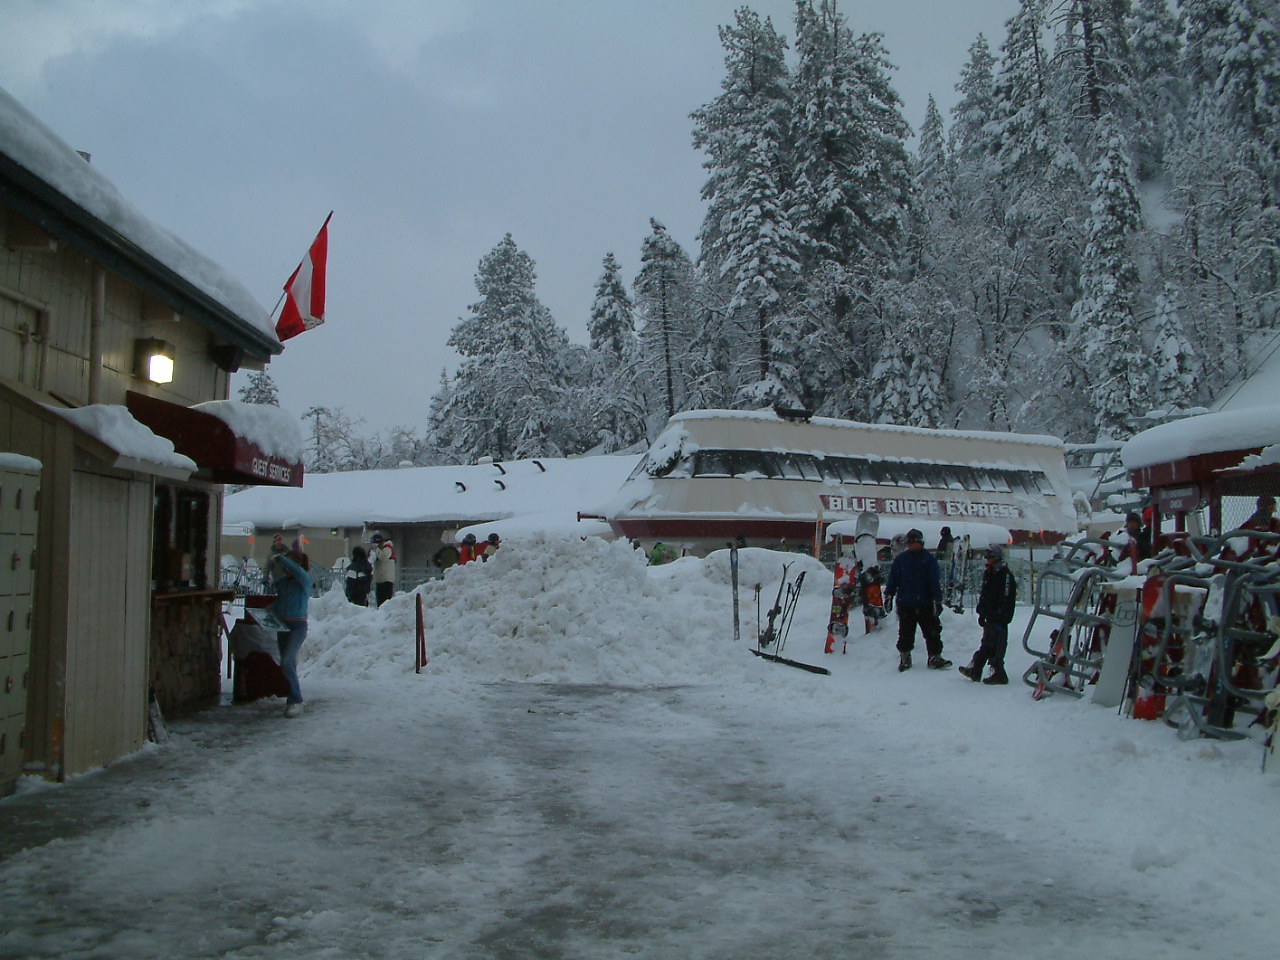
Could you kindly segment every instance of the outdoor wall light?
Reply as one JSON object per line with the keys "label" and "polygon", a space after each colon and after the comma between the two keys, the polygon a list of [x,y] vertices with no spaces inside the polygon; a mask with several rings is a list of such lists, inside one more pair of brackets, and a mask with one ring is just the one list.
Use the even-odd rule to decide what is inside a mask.
{"label": "outdoor wall light", "polygon": [[173,380],[174,357],[174,348],[172,344],[157,338],[140,338],[135,341],[135,377],[155,383],[169,383]]}

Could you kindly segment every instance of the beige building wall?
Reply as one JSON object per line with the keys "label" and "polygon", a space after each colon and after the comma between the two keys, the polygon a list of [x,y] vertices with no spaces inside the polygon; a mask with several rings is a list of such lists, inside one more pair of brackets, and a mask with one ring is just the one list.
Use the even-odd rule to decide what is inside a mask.
{"label": "beige building wall", "polygon": [[[101,380],[97,402],[123,405],[127,391],[134,390],[187,406],[207,400],[227,398],[230,375],[209,360],[213,341],[208,331],[178,315],[131,284],[91,263],[84,255],[60,245],[18,215],[0,208],[0,377],[55,396],[72,406],[90,403],[91,333],[95,287],[101,274],[103,321],[101,327]],[[154,336],[175,346],[174,382],[163,385],[145,383],[133,376],[135,340]]]}

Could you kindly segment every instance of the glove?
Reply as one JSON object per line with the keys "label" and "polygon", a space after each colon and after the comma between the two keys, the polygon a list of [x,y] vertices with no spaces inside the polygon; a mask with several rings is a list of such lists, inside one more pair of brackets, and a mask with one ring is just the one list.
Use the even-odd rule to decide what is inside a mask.
{"label": "glove", "polygon": [[884,599],[883,609],[884,609],[886,613],[892,612],[894,604],[894,595],[886,595]]}
{"label": "glove", "polygon": [[980,627],[984,627],[987,625],[987,621],[985,617],[979,616],[978,619],[978,624]]}
{"label": "glove", "polygon": [[935,617],[940,617],[943,609],[943,605],[941,600],[935,600],[933,603],[933,613]]}

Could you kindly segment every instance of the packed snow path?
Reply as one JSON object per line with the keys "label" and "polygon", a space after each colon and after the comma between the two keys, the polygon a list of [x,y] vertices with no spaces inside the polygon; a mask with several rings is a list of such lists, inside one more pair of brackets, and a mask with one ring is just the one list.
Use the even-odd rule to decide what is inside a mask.
{"label": "packed snow path", "polygon": [[[742,636],[756,635],[754,585],[772,601],[783,565],[809,576],[785,653],[832,669],[826,678],[762,661],[732,642],[727,552],[651,568],[625,544],[591,540],[507,542],[491,562],[458,568],[423,589],[432,661],[421,677],[412,672],[415,595],[397,597],[377,610],[351,607],[336,593],[315,600],[302,666],[306,713],[284,721],[279,702],[220,707],[177,724],[172,741],[58,787],[30,778],[0,805],[0,960],[475,958],[795,960],[878,958],[1269,958],[1274,956],[1280,777],[1260,775],[1258,728],[1240,742],[1180,741],[1166,725],[1127,720],[1088,701],[1056,696],[1034,703],[1026,686],[984,687],[947,670],[898,673],[892,626],[850,639],[847,655],[822,656],[832,576],[812,559],[754,549],[741,552]],[[946,654],[961,664],[979,641],[973,614],[943,613]],[[1008,665],[1016,678],[1030,661],[1014,642]],[[1010,636],[1022,636],[1025,607]]]}
{"label": "packed snow path", "polygon": [[1061,835],[1008,839],[1007,824],[1018,815],[996,798],[987,810],[959,809],[920,781],[920,770],[847,719],[816,727],[765,704],[725,700],[708,687],[507,684],[483,685],[468,702],[434,706],[427,687],[415,712],[381,710],[373,684],[342,690],[325,683],[303,721],[284,721],[273,704],[219,709],[179,726],[177,741],[57,791],[29,793],[8,802],[4,817],[33,821],[21,843],[38,843],[40,822],[69,838],[8,855],[0,868],[6,920],[0,957],[63,958],[605,958],[609,957],[804,958],[1035,956],[1039,957],[1220,956],[1210,926],[1196,926],[1194,905],[1150,898],[1089,877],[1070,840],[1086,823],[1064,824]]}

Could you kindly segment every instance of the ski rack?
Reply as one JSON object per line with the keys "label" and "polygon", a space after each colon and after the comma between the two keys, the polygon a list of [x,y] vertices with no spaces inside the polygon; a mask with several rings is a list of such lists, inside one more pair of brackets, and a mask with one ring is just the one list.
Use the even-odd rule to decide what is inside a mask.
{"label": "ski rack", "polygon": [[[1247,739],[1247,734],[1231,728],[1236,710],[1242,707],[1262,715],[1269,709],[1266,698],[1273,692],[1280,667],[1266,667],[1267,654],[1280,645],[1269,628],[1267,613],[1280,612],[1280,563],[1269,559],[1227,559],[1223,555],[1229,542],[1243,537],[1268,546],[1273,554],[1280,546],[1280,535],[1264,531],[1235,529],[1219,537],[1192,537],[1187,540],[1191,556],[1182,564],[1193,572],[1172,572],[1162,586],[1162,626],[1159,641],[1151,655],[1152,673],[1141,678],[1143,683],[1171,696],[1163,718],[1183,738]],[[1190,624],[1180,624],[1172,614],[1174,591],[1179,585],[1201,587],[1206,591],[1205,603]],[[1241,677],[1257,678],[1257,687],[1241,683]]]}
{"label": "ski rack", "polygon": [[[1110,543],[1102,539],[1083,538],[1071,541],[1065,554],[1061,548],[1041,573],[1036,587],[1034,607],[1022,639],[1023,648],[1036,659],[1022,675],[1023,682],[1035,689],[1037,698],[1044,693],[1060,692],[1079,698],[1101,671],[1106,643],[1114,623],[1115,610],[1103,610],[1101,584],[1127,579],[1112,567],[1096,564],[1090,546],[1098,546],[1100,556],[1106,556]],[[1055,632],[1057,640],[1048,650],[1035,649],[1030,643],[1040,615],[1062,622]],[[1066,601],[1060,609],[1046,598],[1048,586],[1055,584],[1069,583]]]}

